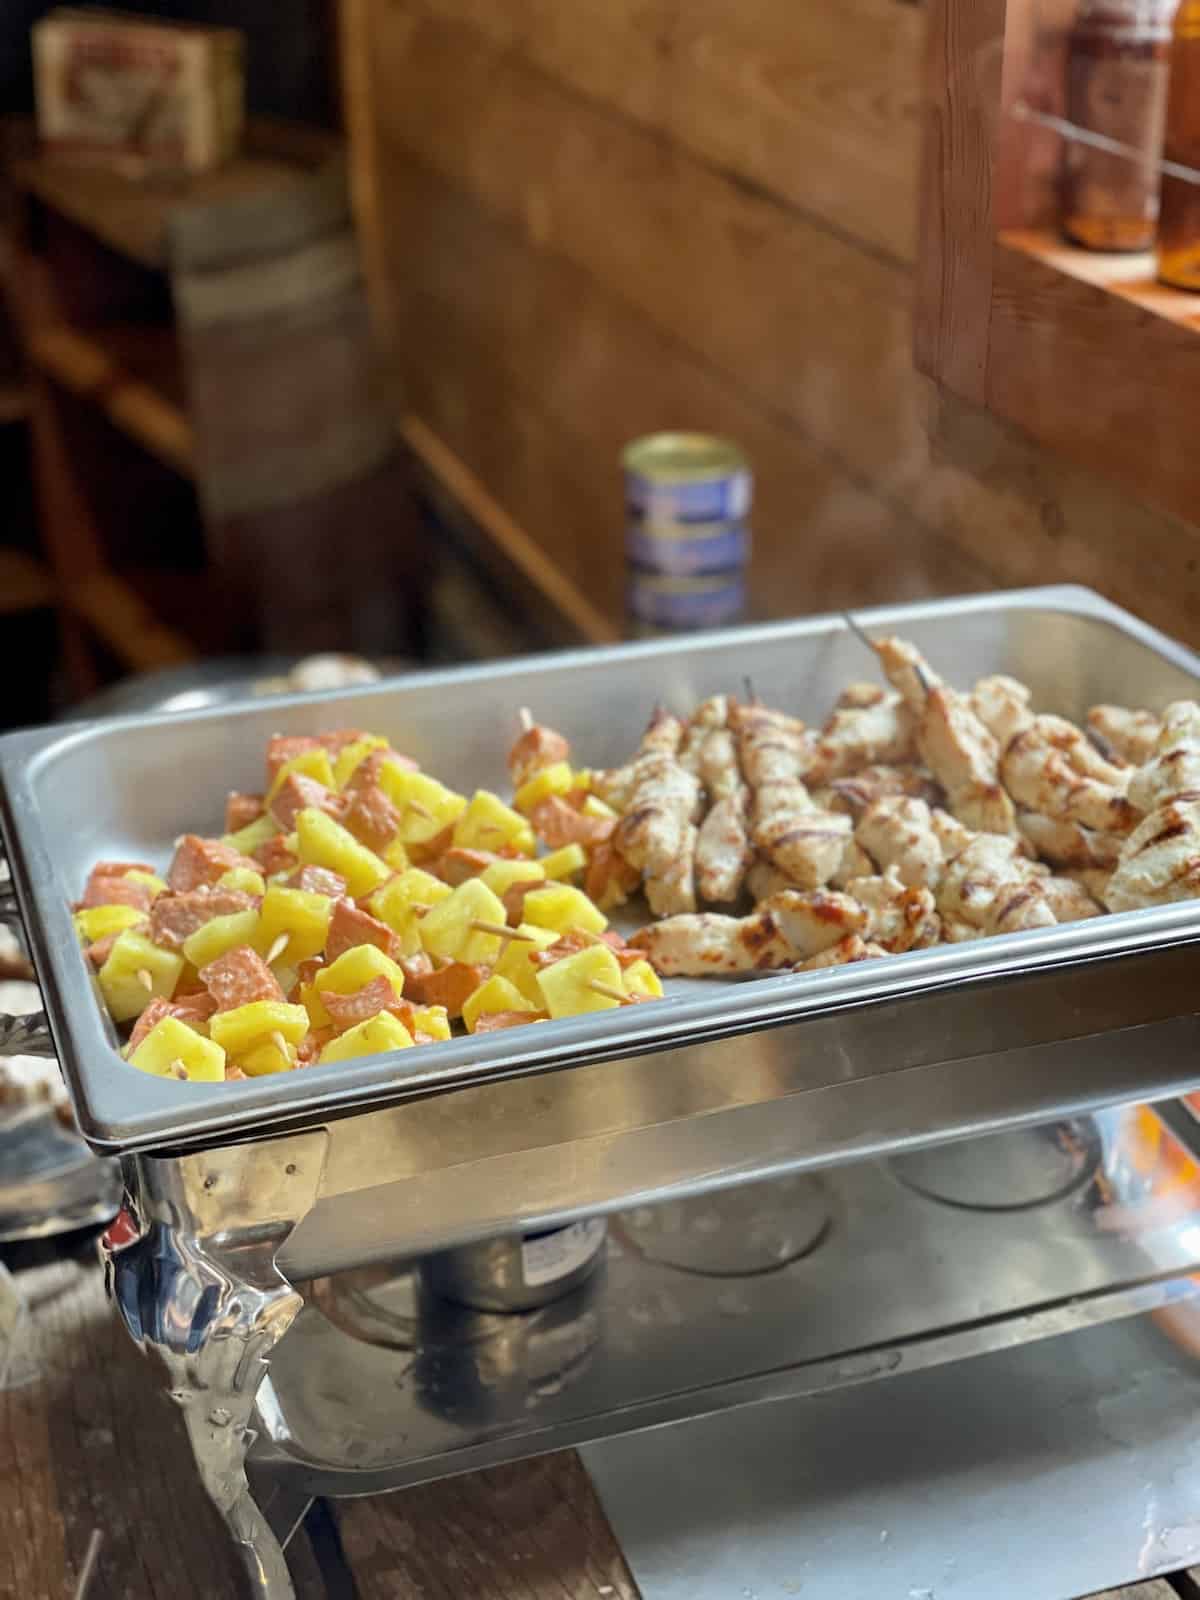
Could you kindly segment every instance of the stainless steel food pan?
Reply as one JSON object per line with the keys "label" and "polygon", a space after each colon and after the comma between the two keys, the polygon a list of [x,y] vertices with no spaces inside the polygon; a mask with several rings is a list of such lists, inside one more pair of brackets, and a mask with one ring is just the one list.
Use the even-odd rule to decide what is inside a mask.
{"label": "stainless steel food pan", "polygon": [[[820,972],[740,983],[674,983],[668,1001],[229,1086],[185,1085],[140,1074],[120,1062],[67,910],[94,860],[107,856],[165,861],[180,831],[214,829],[229,788],[259,789],[267,737],[349,724],[377,729],[458,789],[500,785],[520,705],[570,734],[579,760],[602,766],[627,758],[656,699],[681,709],[751,677],[760,696],[809,718],[823,718],[843,684],[875,672],[861,645],[838,616],[434,673],[356,690],[23,733],[0,740],[0,800],[12,871],[52,1029],[85,1135],[97,1148],[165,1150],[322,1126],[353,1111],[392,1106],[355,1145],[354,1168],[325,1179],[355,1189],[417,1175],[436,1145],[440,1168],[551,1145],[568,1153],[561,1170],[562,1209],[616,1182],[616,1138],[641,1129],[661,1152],[678,1124],[698,1118],[723,1129],[721,1173],[730,1176],[785,1163],[823,1127],[831,1146],[862,1149],[932,1128],[960,1130],[1107,1100],[1171,1093],[1200,1077],[1196,1007],[1200,905],[1186,904]],[[1086,590],[1061,587],[872,610],[864,624],[910,635],[954,682],[1001,670],[1026,678],[1040,707],[1078,717],[1099,699],[1154,707],[1200,691],[1200,659]],[[704,1166],[705,1129],[690,1132],[691,1162]],[[623,1140],[623,1160],[637,1161],[637,1140]]]}

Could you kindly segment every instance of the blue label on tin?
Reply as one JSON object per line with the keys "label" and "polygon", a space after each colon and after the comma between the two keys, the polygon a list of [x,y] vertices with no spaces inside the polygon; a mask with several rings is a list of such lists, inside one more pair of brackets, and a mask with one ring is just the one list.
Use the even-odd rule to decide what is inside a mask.
{"label": "blue label on tin", "polygon": [[626,530],[626,556],[631,564],[651,572],[685,576],[710,572],[725,572],[746,566],[750,554],[750,535],[744,525],[724,523],[702,528],[696,525],[667,532],[641,523],[633,523]]}
{"label": "blue label on tin", "polygon": [[740,575],[705,579],[678,580],[635,572],[631,574],[628,589],[628,603],[631,614],[640,620],[657,626],[684,630],[722,626],[739,621],[744,616],[746,601],[745,586]]}
{"label": "blue label on tin", "polygon": [[738,471],[705,480],[666,484],[652,480],[636,472],[626,472],[626,502],[631,518],[668,524],[676,523],[738,521],[746,516],[750,506],[751,482],[748,471]]}

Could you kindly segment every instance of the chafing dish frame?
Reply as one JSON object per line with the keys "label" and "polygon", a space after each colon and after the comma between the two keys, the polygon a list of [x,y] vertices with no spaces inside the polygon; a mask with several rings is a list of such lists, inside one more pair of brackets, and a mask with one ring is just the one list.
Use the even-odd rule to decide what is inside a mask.
{"label": "chafing dish frame", "polygon": [[[248,1489],[244,1460],[257,1391],[272,1348],[301,1309],[294,1283],[319,1274],[770,1176],[1128,1100],[1177,1095],[1196,1081],[1200,1023],[1193,998],[1200,905],[1174,906],[836,970],[734,985],[681,986],[670,1002],[307,1072],[297,1081],[182,1087],[121,1068],[69,921],[65,876],[102,847],[135,848],[139,840],[83,825],[69,841],[60,824],[85,802],[55,798],[53,783],[107,776],[125,787],[156,783],[155,741],[234,757],[217,781],[238,780],[264,729],[298,732],[347,721],[388,726],[398,706],[419,729],[414,754],[454,782],[462,779],[435,745],[457,705],[479,696],[475,755],[488,728],[491,773],[500,760],[497,718],[523,701],[577,735],[566,701],[599,702],[599,685],[621,679],[626,706],[619,733],[602,731],[600,758],[620,760],[637,736],[628,707],[655,671],[665,697],[694,699],[754,675],[769,699],[818,714],[802,693],[815,663],[843,680],[867,668],[841,617],[440,673],[362,689],[205,712],[58,729],[0,739],[0,806],[17,895],[55,1039],[88,1140],[124,1155],[128,1202],[124,1226],[110,1235],[109,1284],[133,1338],[160,1353],[185,1416],[203,1482],[237,1539],[256,1595],[290,1594],[281,1551]],[[1158,704],[1200,688],[1200,659],[1084,589],[1058,587],[860,612],[865,627],[902,630],[930,649],[951,679],[965,674],[954,647],[983,641],[964,671],[1024,671],[1043,706],[1076,714],[1100,697]],[[1088,661],[1045,654],[1056,626],[1077,643],[1091,630],[1104,645]],[[151,845],[201,810],[154,797]],[[1041,660],[992,647],[1015,631]],[[1119,694],[1124,669],[1139,679]]]}

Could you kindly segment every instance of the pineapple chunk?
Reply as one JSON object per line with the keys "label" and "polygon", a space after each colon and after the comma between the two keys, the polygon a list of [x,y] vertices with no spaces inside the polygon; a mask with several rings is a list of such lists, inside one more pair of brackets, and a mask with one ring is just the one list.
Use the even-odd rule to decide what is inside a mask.
{"label": "pineapple chunk", "polygon": [[584,801],[581,810],[583,815],[599,819],[616,819],[618,814],[614,809],[599,797],[593,794],[589,794]]}
{"label": "pineapple chunk", "polygon": [[410,861],[407,849],[401,838],[397,836],[387,844],[381,853],[383,861],[396,873],[404,872],[409,867]]}
{"label": "pineapple chunk", "polygon": [[146,921],[146,914],[135,907],[123,904],[97,906],[82,910],[74,914],[74,924],[83,942],[89,944],[138,925]]}
{"label": "pineapple chunk", "polygon": [[243,855],[250,856],[258,849],[276,836],[281,830],[275,820],[265,813],[235,833],[223,835],[221,842],[233,848]]}
{"label": "pineapple chunk", "polygon": [[400,812],[402,818],[399,834],[401,841],[408,846],[419,846],[434,838],[459,817],[466,808],[466,799],[425,774],[408,770],[386,759],[379,766],[379,783]]}
{"label": "pineapple chunk", "polygon": [[530,1011],[539,1009],[508,980],[503,977],[493,975],[477,988],[464,1003],[462,1015],[469,1032],[474,1032],[477,1020],[484,1013],[502,1011]]}
{"label": "pineapple chunk", "polygon": [[[119,934],[107,959],[98,972],[98,981],[110,1014],[117,1023],[137,1017],[153,997],[169,999],[174,992],[185,963],[182,956],[160,948],[143,935],[131,929]],[[148,987],[140,974],[149,977]]]}
{"label": "pineapple chunk", "polygon": [[619,993],[624,993],[620,968],[613,951],[604,944],[590,946],[539,971],[538,982],[545,1006],[552,1019],[615,1008],[622,1002],[603,993],[598,993],[589,985],[599,983]]}
{"label": "pineapple chunk", "polygon": [[604,931],[608,924],[605,916],[581,890],[567,884],[555,884],[545,888],[531,891],[524,898],[523,916],[525,920],[538,926],[554,929],[561,935],[575,928],[598,934]]}
{"label": "pineapple chunk", "polygon": [[542,858],[540,864],[547,879],[563,880],[583,871],[587,864],[586,852],[579,843],[572,843],[561,847]]}
{"label": "pineapple chunk", "polygon": [[270,1043],[272,1034],[278,1032],[288,1044],[298,1045],[309,1030],[309,1015],[303,1006],[274,1001],[254,1001],[233,1009],[214,1013],[209,1023],[210,1035],[231,1056],[240,1060],[262,1043]]}
{"label": "pineapple chunk", "polygon": [[123,875],[128,881],[138,883],[148,887],[155,898],[166,891],[168,886],[164,880],[154,873],[135,868],[129,870]]}
{"label": "pineapple chunk", "polygon": [[299,996],[299,1001],[306,1009],[312,1029],[326,1028],[332,1025],[332,1017],[323,1003],[315,984],[301,984]]}
{"label": "pineapple chunk", "polygon": [[497,959],[504,941],[498,936],[473,929],[472,922],[480,921],[504,927],[507,917],[502,901],[479,879],[469,879],[427,913],[418,925],[422,947],[432,955],[469,964],[491,963]]}
{"label": "pineapple chunk", "polygon": [[408,868],[379,889],[367,902],[371,913],[393,930],[401,941],[403,955],[414,955],[422,948],[419,931],[420,914],[415,910],[415,906],[431,907],[450,896],[452,890],[448,884],[419,868]]}
{"label": "pineapple chunk", "polygon": [[376,854],[361,844],[336,820],[317,808],[305,808],[299,812],[296,821],[300,860],[304,863],[326,867],[340,874],[346,881],[348,894],[355,899],[368,895],[391,876],[389,868]]}
{"label": "pineapple chunk", "polygon": [[385,1012],[354,1026],[328,1043],[322,1050],[318,1059],[320,1064],[379,1054],[412,1046],[414,1041],[403,1024],[389,1013]]}
{"label": "pineapple chunk", "polygon": [[169,1016],[163,1018],[149,1031],[129,1057],[130,1064],[147,1074],[166,1077],[177,1077],[179,1065],[189,1081],[224,1082],[226,1058],[224,1049],[198,1033],[178,1018]]}
{"label": "pineapple chunk", "polygon": [[507,846],[525,850],[525,840],[528,835],[530,853],[532,853],[532,831],[522,816],[503,802],[498,795],[486,790],[477,790],[466,809],[455,823],[453,839],[454,846],[498,852]]}
{"label": "pineapple chunk", "polygon": [[251,909],[210,919],[184,941],[183,952],[186,959],[197,969],[207,966],[229,950],[242,945],[252,945],[259,920],[258,911]]}
{"label": "pineapple chunk", "polygon": [[439,1005],[414,1008],[413,1015],[413,1027],[436,1040],[442,1041],[451,1039],[450,1023],[446,1007]]}
{"label": "pineapple chunk", "polygon": [[659,998],[665,993],[660,979],[650,962],[643,958],[631,963],[622,973],[624,987],[627,994]]}
{"label": "pineapple chunk", "polygon": [[593,783],[593,773],[591,768],[581,768],[573,771],[572,788],[586,793],[591,791]]}
{"label": "pineapple chunk", "polygon": [[573,786],[573,774],[568,762],[561,761],[543,769],[519,788],[515,793],[513,803],[515,809],[527,816],[538,803],[554,795],[566,794]]}
{"label": "pineapple chunk", "polygon": [[514,931],[528,936],[524,939],[508,941],[496,964],[495,973],[511,982],[536,1010],[542,1008],[542,996],[537,981],[537,971],[531,960],[532,954],[557,942],[559,935],[555,930],[536,927],[524,922]]}
{"label": "pineapple chunk", "polygon": [[388,747],[388,741],[380,736],[365,734],[363,737],[344,746],[337,756],[333,766],[333,782],[339,790],[344,789],[363,760],[374,751]]}
{"label": "pineapple chunk", "polygon": [[273,883],[266,891],[259,912],[253,946],[265,960],[282,935],[287,935],[289,943],[274,956],[276,961],[285,960],[291,965],[322,952],[325,944],[334,903],[330,897]]}
{"label": "pineapple chunk", "polygon": [[236,1063],[248,1077],[253,1077],[269,1075],[294,1069],[297,1061],[296,1047],[285,1040],[286,1050],[281,1052],[275,1042],[267,1041],[259,1044],[242,1055]]}
{"label": "pineapple chunk", "polygon": [[541,882],[545,877],[543,863],[522,858],[520,860],[502,860],[492,863],[479,875],[482,882],[498,896],[502,897],[514,883]]}
{"label": "pineapple chunk", "polygon": [[346,951],[329,965],[317,971],[313,986],[318,993],[328,990],[340,995],[351,995],[363,988],[379,975],[387,978],[398,1000],[403,997],[404,973],[397,963],[374,945],[358,945]]}
{"label": "pineapple chunk", "polygon": [[289,775],[293,774],[310,778],[331,790],[335,787],[334,771],[327,751],[322,746],[304,751],[280,766],[265,798],[265,805],[268,809]]}
{"label": "pineapple chunk", "polygon": [[216,888],[242,892],[262,897],[267,886],[261,873],[245,867],[235,867],[223,874],[217,881]]}

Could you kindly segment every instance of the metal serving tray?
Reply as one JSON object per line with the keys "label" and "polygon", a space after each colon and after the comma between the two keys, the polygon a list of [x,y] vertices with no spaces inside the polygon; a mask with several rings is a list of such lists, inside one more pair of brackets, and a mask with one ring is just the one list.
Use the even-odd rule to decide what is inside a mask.
{"label": "metal serving tray", "polygon": [[[613,1138],[639,1130],[665,1149],[672,1125],[699,1117],[726,1130],[718,1163],[727,1182],[827,1149],[856,1154],[888,1143],[1127,1098],[1169,1094],[1200,1076],[1193,944],[1200,941],[1200,905],[1183,905],[908,955],[845,969],[753,981],[672,984],[669,1001],[229,1086],[183,1085],[137,1073],[120,1062],[68,912],[92,862],[104,856],[165,861],[179,832],[213,826],[229,788],[258,788],[267,737],[343,725],[376,728],[456,788],[499,784],[520,705],[567,732],[581,761],[603,766],[627,759],[655,700],[683,709],[750,676],[767,702],[822,719],[845,682],[873,675],[873,665],[841,617],[835,617],[426,674],[357,690],[20,733],[0,740],[0,803],[11,868],[54,1037],[84,1134],[95,1147],[119,1151],[176,1149],[321,1126],[354,1111],[391,1106],[366,1142],[354,1141],[354,1170],[325,1174],[322,1193],[418,1177],[427,1150],[439,1168],[552,1144],[575,1152],[560,1170],[563,1208],[585,1209],[639,1151]],[[910,635],[952,681],[965,685],[984,672],[1011,671],[1031,683],[1038,706],[1078,717],[1100,699],[1154,707],[1200,692],[1200,659],[1083,588],[1060,587],[864,611],[865,626]],[[691,1160],[717,1177],[701,1131],[693,1130]],[[796,1117],[799,1091],[821,1092]],[[591,1164],[579,1152],[596,1137]]]}

